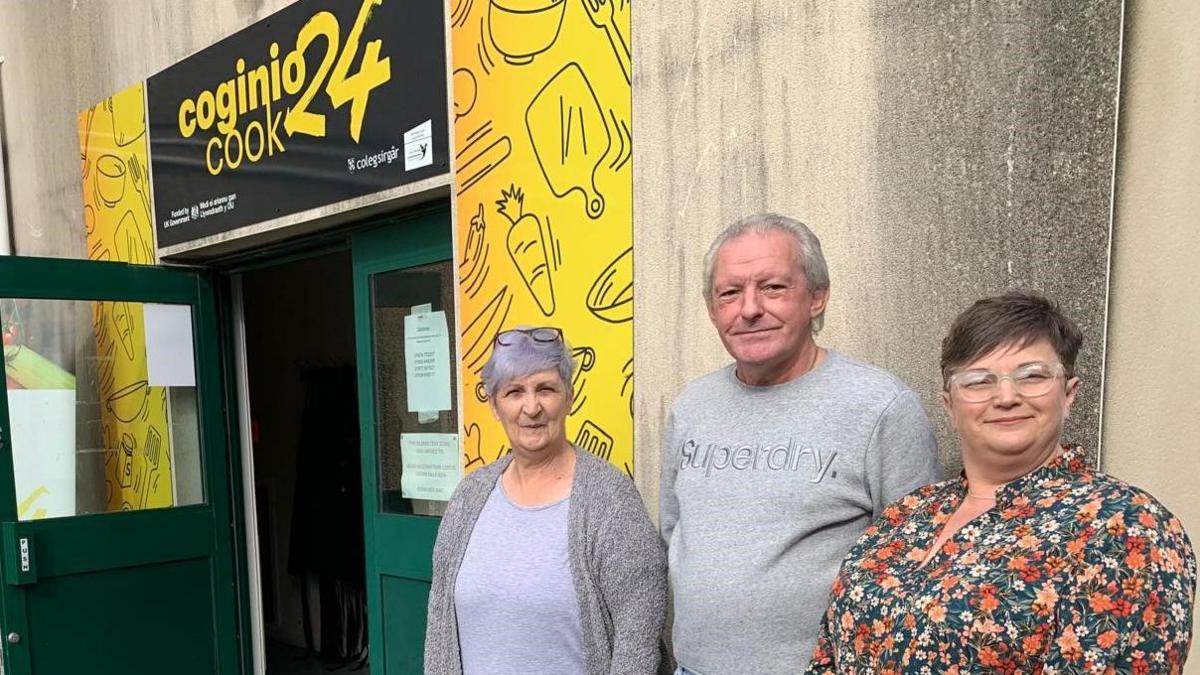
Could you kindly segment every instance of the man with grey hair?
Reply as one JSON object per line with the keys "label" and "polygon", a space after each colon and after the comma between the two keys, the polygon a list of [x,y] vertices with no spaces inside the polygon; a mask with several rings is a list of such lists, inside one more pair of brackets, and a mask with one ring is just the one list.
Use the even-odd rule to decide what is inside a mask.
{"label": "man with grey hair", "polygon": [[706,675],[796,673],[808,664],[833,580],[844,554],[887,504],[916,488],[941,479],[934,436],[918,396],[887,372],[816,344],[829,296],[829,276],[818,239],[803,223],[775,214],[759,214],[730,225],[717,237],[705,257],[705,298],[710,319],[734,363],[689,383],[675,400],[665,432],[660,505],[661,529],[669,547],[670,578],[675,591],[674,653],[682,672]]}

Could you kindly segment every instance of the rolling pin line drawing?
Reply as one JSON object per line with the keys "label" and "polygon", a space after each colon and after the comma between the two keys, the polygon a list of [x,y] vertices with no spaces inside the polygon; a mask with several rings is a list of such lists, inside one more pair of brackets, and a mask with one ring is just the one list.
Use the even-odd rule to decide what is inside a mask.
{"label": "rolling pin line drawing", "polygon": [[631,85],[631,55],[628,41],[620,30],[620,26],[622,17],[618,17],[618,11],[623,9],[629,3],[620,0],[620,8],[617,7],[617,0],[582,0],[584,6],[591,21],[596,27],[605,31],[614,54],[627,83]]}
{"label": "rolling pin line drawing", "polygon": [[493,131],[492,122],[488,121],[468,137],[464,146],[456,155],[460,195],[467,191],[508,158],[512,150],[511,142],[508,136],[491,139]]}
{"label": "rolling pin line drawing", "polygon": [[466,345],[463,351],[463,358],[468,367],[477,376],[490,353],[495,335],[504,327],[513,301],[507,285],[502,287],[480,311],[480,312],[467,323],[462,332],[462,343]]}
{"label": "rolling pin line drawing", "polygon": [[578,63],[570,62],[551,77],[532,100],[525,112],[526,127],[538,166],[553,194],[561,199],[576,191],[584,196],[586,215],[593,220],[598,218],[604,213],[605,201],[596,184],[596,173],[612,145],[612,139],[607,120],[593,87]]}
{"label": "rolling pin line drawing", "polygon": [[602,320],[611,323],[620,323],[633,320],[633,263],[632,246],[617,256],[597,277],[590,288],[586,300],[586,306],[593,315]]}
{"label": "rolling pin line drawing", "polygon": [[524,211],[524,195],[521,189],[511,185],[508,190],[501,190],[501,199],[497,200],[498,213],[506,218],[511,224],[506,237],[506,248],[523,281],[543,315],[548,317],[553,315],[556,306],[551,268],[551,253],[554,249],[553,242],[547,242],[547,235],[539,218],[535,215]]}

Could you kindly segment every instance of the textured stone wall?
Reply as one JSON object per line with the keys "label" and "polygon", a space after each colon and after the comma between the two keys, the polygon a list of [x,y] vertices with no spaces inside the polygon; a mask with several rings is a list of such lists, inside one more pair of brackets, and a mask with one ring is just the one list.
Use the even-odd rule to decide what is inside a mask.
{"label": "textured stone wall", "polygon": [[920,393],[935,423],[948,471],[958,468],[958,449],[939,401],[938,349],[954,314],[979,297],[1018,287],[1035,288],[1059,299],[1088,335],[1078,370],[1084,385],[1066,435],[1096,451],[1098,441],[1121,16],[1121,2],[879,2],[835,3],[730,0],[681,3],[646,0],[634,4],[635,244],[637,469],[638,481],[652,507],[656,501],[660,424],[682,383],[728,361],[706,318],[700,294],[702,253],[721,226],[755,210],[781,211],[807,222],[823,240],[832,275],[832,301],[821,343],[887,367]]}
{"label": "textured stone wall", "polygon": [[7,158],[15,249],[18,254],[58,257],[85,257],[77,113],[204,47],[290,4],[290,0],[223,0],[219,2],[178,2],[174,0],[107,0],[99,2],[50,0],[35,2],[5,1],[0,8],[0,53],[6,60],[0,71],[4,97]]}

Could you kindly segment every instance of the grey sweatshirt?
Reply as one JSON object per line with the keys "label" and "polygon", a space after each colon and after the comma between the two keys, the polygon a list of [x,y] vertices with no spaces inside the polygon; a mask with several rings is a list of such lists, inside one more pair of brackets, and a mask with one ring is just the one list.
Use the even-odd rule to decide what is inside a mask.
{"label": "grey sweatshirt", "polygon": [[894,377],[880,369],[831,351],[813,371],[782,385],[753,388],[738,381],[732,365],[693,381],[677,396],[666,430],[662,469],[660,513],[675,601],[673,645],[679,665],[702,675],[797,673],[808,664],[833,580],[845,553],[887,504],[918,487],[942,479],[934,436],[918,397]]}
{"label": "grey sweatshirt", "polygon": [[[659,661],[658,645],[665,619],[666,603],[665,554],[632,480],[601,459],[576,449],[575,473],[571,488],[567,536],[568,559],[579,611],[587,675],[649,675],[656,672]],[[454,598],[455,583],[473,528],[499,477],[511,459],[511,454],[467,476],[458,486],[441,521],[433,556],[433,575],[429,598],[424,670],[427,675],[459,675],[462,671]],[[530,642],[546,639],[546,635],[529,635]],[[498,575],[511,571],[495,570]]]}

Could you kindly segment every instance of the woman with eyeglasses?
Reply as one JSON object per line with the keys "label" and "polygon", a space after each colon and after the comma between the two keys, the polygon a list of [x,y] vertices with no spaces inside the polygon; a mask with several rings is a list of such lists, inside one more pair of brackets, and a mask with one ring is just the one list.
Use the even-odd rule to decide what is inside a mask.
{"label": "woman with eyeglasses", "polygon": [[572,401],[571,381],[574,366],[570,349],[558,328],[516,328],[498,334],[481,376],[491,409],[505,430],[513,452],[465,478],[454,493],[440,526],[434,553],[425,655],[425,673],[473,675],[655,673],[659,663],[658,642],[665,618],[667,586],[665,552],[632,481],[608,463],[571,445],[564,426]]}
{"label": "woman with eyeglasses", "polygon": [[1073,369],[1083,334],[1051,301],[1031,293],[1013,293],[978,301],[957,317],[942,345],[943,404],[959,436],[964,467],[961,477],[921,488],[889,506],[849,552],[836,579],[808,673],[1181,673],[1189,650],[1196,572],[1193,550],[1179,520],[1146,492],[1088,467],[1083,448],[1062,443],[1060,435],[1080,384]]}

